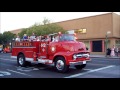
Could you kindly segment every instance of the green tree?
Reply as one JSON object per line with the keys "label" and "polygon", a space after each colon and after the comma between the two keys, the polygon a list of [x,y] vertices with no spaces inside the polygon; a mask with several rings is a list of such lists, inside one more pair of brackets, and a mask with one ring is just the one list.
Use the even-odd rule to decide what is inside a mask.
{"label": "green tree", "polygon": [[22,29],[20,33],[18,33],[19,37],[22,38],[23,38],[23,35],[26,34],[28,29],[27,28],[23,28],[25,29]]}
{"label": "green tree", "polygon": [[50,20],[49,20],[45,17],[43,21],[42,22],[43,25],[50,24]]}
{"label": "green tree", "polygon": [[3,37],[2,38],[3,44],[7,44],[11,42],[15,35],[9,31],[7,31],[3,33]]}
{"label": "green tree", "polygon": [[22,38],[24,34],[28,34],[26,35],[31,36],[34,31],[35,35],[39,36],[40,35],[48,35],[49,34],[61,32],[64,33],[66,32],[62,27],[54,23],[51,23],[50,20],[49,20],[45,18],[44,19],[42,22],[43,23],[36,23],[28,28],[22,30],[19,34],[20,37]]}
{"label": "green tree", "polygon": [[3,42],[3,34],[0,33],[0,44],[4,43]]}

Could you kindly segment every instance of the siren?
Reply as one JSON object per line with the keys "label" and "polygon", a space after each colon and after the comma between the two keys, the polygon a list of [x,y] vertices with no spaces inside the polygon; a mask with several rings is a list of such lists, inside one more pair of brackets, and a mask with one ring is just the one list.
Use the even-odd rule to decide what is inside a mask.
{"label": "siren", "polygon": [[58,34],[61,34],[61,32],[58,32]]}
{"label": "siren", "polygon": [[76,36],[76,33],[74,33],[74,36]]}
{"label": "siren", "polygon": [[75,34],[74,32],[75,39],[78,39],[77,36],[76,32]]}

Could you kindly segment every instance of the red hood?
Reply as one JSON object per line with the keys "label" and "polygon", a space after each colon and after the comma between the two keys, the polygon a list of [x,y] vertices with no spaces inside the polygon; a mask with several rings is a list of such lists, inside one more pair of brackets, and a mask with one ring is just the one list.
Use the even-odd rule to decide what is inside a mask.
{"label": "red hood", "polygon": [[86,51],[86,47],[84,43],[75,41],[65,41],[63,45],[62,43],[62,45],[65,50],[74,51],[84,51],[82,52]]}

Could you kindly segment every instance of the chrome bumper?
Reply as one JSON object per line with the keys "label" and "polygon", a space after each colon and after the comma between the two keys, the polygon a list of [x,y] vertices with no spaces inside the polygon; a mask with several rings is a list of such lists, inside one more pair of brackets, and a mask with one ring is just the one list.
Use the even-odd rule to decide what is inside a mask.
{"label": "chrome bumper", "polygon": [[69,62],[70,66],[73,65],[78,65],[87,64],[87,62],[91,61],[91,59],[89,60],[83,61],[73,62]]}

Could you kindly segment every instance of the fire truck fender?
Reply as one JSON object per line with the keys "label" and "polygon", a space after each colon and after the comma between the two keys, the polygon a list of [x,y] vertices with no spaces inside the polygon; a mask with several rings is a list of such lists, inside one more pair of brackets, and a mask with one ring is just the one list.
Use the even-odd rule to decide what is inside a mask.
{"label": "fire truck fender", "polygon": [[17,60],[18,58],[18,57],[21,53],[22,54],[25,56],[23,52],[19,52],[17,55]]}
{"label": "fire truck fender", "polygon": [[60,53],[56,53],[53,58],[53,63],[57,57],[63,57],[65,59],[66,63],[66,65],[69,65],[68,58],[68,54],[65,52],[58,52]]}
{"label": "fire truck fender", "polygon": [[[32,64],[30,62],[26,61],[26,59],[24,53],[20,52],[19,52],[17,56],[17,62],[19,66],[24,66],[22,67]],[[22,63],[19,63],[22,61],[18,58],[22,58],[22,60],[23,58]]]}
{"label": "fire truck fender", "polygon": [[26,66],[26,62],[25,57],[23,53],[19,53],[17,56],[17,63],[18,65],[23,67]]}

